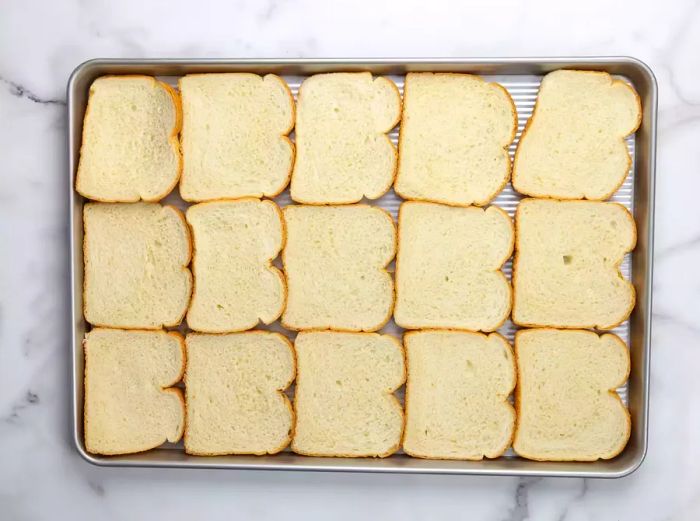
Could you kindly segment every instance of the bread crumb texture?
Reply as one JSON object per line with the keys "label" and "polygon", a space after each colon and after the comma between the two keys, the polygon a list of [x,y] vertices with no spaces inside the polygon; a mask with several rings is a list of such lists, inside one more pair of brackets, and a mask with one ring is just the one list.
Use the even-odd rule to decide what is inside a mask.
{"label": "bread crumb texture", "polygon": [[631,283],[622,277],[619,268],[625,254],[634,248],[636,239],[635,223],[631,215],[622,205],[614,203],[583,201],[561,201],[526,199],[519,203],[516,213],[517,240],[514,267],[514,297],[513,322],[523,326],[548,326],[568,328],[587,328],[612,329],[629,317],[635,302],[635,291]]}
{"label": "bread crumb texture", "polygon": [[382,77],[373,78],[370,72],[318,74],[305,79],[299,90],[297,106],[296,138],[297,156],[291,182],[291,197],[296,202],[314,204],[332,204],[355,203],[363,198],[376,199],[386,193],[393,181],[397,163],[396,150],[386,134],[398,123],[401,111],[401,98],[397,87],[390,79]]}
{"label": "bread crumb texture", "polygon": [[247,330],[254,327],[260,322],[268,324],[280,317],[285,304],[286,292],[284,279],[280,271],[271,264],[281,249],[284,241],[284,228],[280,210],[274,202],[268,200],[246,199],[247,200],[207,202],[192,206],[187,211],[187,220],[193,230],[195,250],[193,265],[195,284],[192,302],[187,315],[188,326],[194,330],[213,333]]}
{"label": "bread crumb texture", "polygon": [[628,349],[617,336],[610,334],[600,336],[590,331],[565,331],[550,329],[520,330],[516,335],[515,346],[518,371],[517,412],[517,425],[513,448],[521,456],[530,459],[552,461],[589,461],[612,458],[624,449],[630,434],[630,417],[615,390],[627,380],[630,362]]}
{"label": "bread crumb texture", "polygon": [[287,228],[287,241],[283,254],[283,260],[289,291],[288,303],[282,318],[282,325],[291,329],[334,329],[352,331],[374,331],[384,326],[391,316],[394,298],[392,277],[385,269],[394,257],[396,245],[396,231],[390,215],[380,208],[360,205],[318,207],[294,205],[283,209]]}
{"label": "bread crumb texture", "polygon": [[86,320],[93,325],[126,328],[158,329],[162,326],[174,326],[180,324],[189,303],[192,286],[192,275],[186,266],[190,263],[191,248],[189,231],[180,211],[170,206],[162,206],[156,203],[89,203],[84,206],[84,312]]}
{"label": "bread crumb texture", "polygon": [[287,136],[294,126],[295,110],[292,96],[286,83],[276,75],[261,76],[245,73],[199,74],[184,76],[179,83],[183,106],[183,127],[181,139],[184,163],[180,194],[186,201],[199,201],[226,198],[276,196],[287,186],[294,159],[294,147]]}
{"label": "bread crumb texture", "polygon": [[494,458],[502,455],[510,444],[514,430],[515,414],[513,407],[507,400],[515,385],[515,365],[511,347],[503,337],[496,333],[487,336],[477,333],[449,331],[408,332],[404,337],[408,371],[406,390],[406,428],[403,441],[403,450],[410,455],[423,458],[479,460],[485,457]]}
{"label": "bread crumb texture", "polygon": [[188,453],[203,455],[226,454],[274,454],[285,448],[291,439],[294,421],[292,407],[284,392],[295,377],[295,360],[291,343],[280,334],[260,331],[220,335],[189,334],[186,341],[187,349],[186,391],[187,423],[185,433],[185,448]]}
{"label": "bread crumb texture", "polygon": [[386,457],[398,450],[403,429],[403,409],[393,393],[406,381],[402,346],[393,336],[370,333],[300,332],[295,340],[298,368],[295,396],[296,428],[291,449],[300,454],[320,456],[367,457]]}
{"label": "bread crumb texture", "polygon": [[180,129],[181,110],[179,97],[171,87],[148,76],[107,76],[96,79],[90,88],[84,124],[80,157],[76,181],[76,190],[87,198],[109,202],[157,201],[166,196],[174,187],[180,175],[181,161],[177,135]]}
{"label": "bread crumb texture", "polygon": [[625,137],[635,132],[641,123],[641,100],[631,86],[620,80],[613,79],[607,72],[560,70],[546,75],[542,81],[533,114],[521,136],[514,160],[513,185],[518,192],[536,197],[603,200],[609,198],[623,182],[631,165]]}
{"label": "bread crumb texture", "polygon": [[486,204],[499,193],[509,180],[511,164],[508,149],[517,131],[517,115],[514,103],[506,90],[498,84],[485,82],[480,77],[466,74],[442,73],[410,73],[406,76],[404,90],[404,109],[400,128],[399,149],[399,163],[395,191],[405,199],[425,200],[461,206]]}
{"label": "bread crumb texture", "polygon": [[84,417],[86,449],[91,453],[108,455],[141,452],[157,447],[167,441],[175,443],[181,438],[184,424],[184,403],[180,390],[170,387],[181,379],[185,362],[183,339],[179,334],[160,331],[131,331],[97,328],[87,334],[84,342],[85,362],[85,390]]}
{"label": "bread crumb texture", "polygon": [[501,270],[503,263],[510,257],[513,247],[513,225],[507,214],[496,206],[483,209],[475,207],[461,208],[421,202],[406,202],[401,205],[399,217],[399,242],[396,281],[397,301],[393,317],[398,325],[408,329],[431,328],[449,328],[490,331],[497,329],[507,318],[511,305],[511,287]]}

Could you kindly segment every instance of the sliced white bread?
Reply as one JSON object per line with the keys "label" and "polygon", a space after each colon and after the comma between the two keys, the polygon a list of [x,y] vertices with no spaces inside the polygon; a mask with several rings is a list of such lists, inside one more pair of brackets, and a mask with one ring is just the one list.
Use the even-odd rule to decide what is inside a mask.
{"label": "sliced white bread", "polygon": [[297,375],[294,403],[297,421],[291,449],[300,454],[315,456],[354,457],[386,457],[398,450],[404,425],[403,410],[393,393],[405,382],[404,354],[401,345],[393,336],[370,333],[302,332],[296,337]]}
{"label": "sliced white bread", "polygon": [[517,115],[515,106],[508,92],[499,84],[486,82],[474,75],[447,73],[410,73],[406,76],[404,90],[404,109],[400,127],[398,171],[394,190],[405,199],[425,200],[461,206],[486,204],[498,194],[509,180],[511,164],[508,149],[515,136],[517,128]]}
{"label": "sliced white bread", "polygon": [[177,136],[181,126],[181,106],[179,96],[172,87],[149,76],[105,76],[94,81],[90,88],[83,128],[81,149],[76,181],[76,190],[87,198],[108,202],[158,201],[171,192],[179,179],[181,168],[180,148]]}
{"label": "sliced white bread", "polygon": [[179,86],[182,95],[183,113],[182,146],[184,165],[180,188],[181,197],[189,202],[226,198],[276,196],[287,186],[294,159],[294,147],[287,136],[294,126],[295,112],[294,101],[288,86],[280,77],[270,74],[263,77],[247,73],[190,74],[180,79]]}
{"label": "sliced white bread", "polygon": [[614,79],[607,72],[560,70],[548,74],[542,81],[533,113],[520,139],[515,157],[513,171],[513,186],[519,192],[536,197],[603,200],[609,198],[623,182],[631,165],[631,160],[624,138],[635,132],[641,123],[641,104],[639,96],[632,87],[623,81]]}
{"label": "sliced white bread", "polygon": [[370,72],[320,74],[309,77],[302,84],[298,93],[296,126],[295,130],[297,155],[291,182],[291,196],[294,201],[311,204],[338,204],[359,202],[363,197],[376,199],[388,191],[393,181],[396,168],[396,150],[386,134],[398,123],[401,111],[401,99],[398,89],[392,81],[383,77],[373,78]]}
{"label": "sliced white bread", "polygon": [[515,364],[510,344],[500,335],[494,332],[488,336],[477,333],[450,331],[407,332],[404,337],[407,364],[406,405],[406,424],[403,441],[403,451],[414,457],[440,459],[480,460],[484,457],[494,458],[503,454],[510,444],[514,432],[515,411],[507,399],[515,386]]}
{"label": "sliced white bread", "polygon": [[396,245],[396,232],[391,216],[380,208],[363,205],[337,206],[306,206],[294,205],[284,208],[284,216],[287,228],[287,240],[282,256],[289,291],[287,305],[282,318],[282,325],[291,330],[312,329],[331,329],[349,331],[375,331],[384,326],[390,318],[394,302],[393,279],[385,269],[394,257]]}
{"label": "sliced white bread", "polygon": [[189,207],[186,215],[193,232],[195,250],[193,264],[195,283],[191,304],[187,316],[187,322],[190,328],[197,331],[213,333],[241,331],[255,327],[260,321],[268,324],[279,318],[285,306],[286,290],[284,278],[281,272],[272,265],[272,261],[278,254],[284,243],[284,228],[281,211],[272,200],[243,199],[234,201],[220,201],[203,203]]}
{"label": "sliced white bread", "polygon": [[124,328],[158,329],[163,326],[176,326],[181,322],[189,303],[192,287],[192,275],[187,267],[191,257],[191,242],[188,227],[181,212],[175,208],[154,203],[89,203],[84,206],[83,214],[84,236],[84,317],[91,325]]}
{"label": "sliced white bread", "polygon": [[185,377],[187,418],[184,441],[186,453],[200,455],[241,454],[274,454],[284,449],[291,442],[294,420],[292,406],[283,392],[295,378],[295,359],[291,342],[281,334],[261,331],[221,335],[188,334],[186,339],[187,353],[187,367]]}
{"label": "sliced white bread", "polygon": [[96,328],[87,334],[83,344],[85,356],[84,383],[84,429],[86,450],[91,453],[109,455],[142,452],[156,447],[167,441],[178,442],[183,434],[185,412],[184,401],[180,389],[170,387],[181,379],[185,366],[184,340],[179,333],[160,331],[130,331]]}
{"label": "sliced white bread", "polygon": [[633,285],[622,277],[619,268],[625,254],[634,248],[636,240],[636,228],[631,214],[622,206],[616,203],[585,201],[563,201],[524,199],[519,203],[515,218],[517,235],[513,280],[514,300],[512,320],[520,326],[548,326],[564,328],[589,328],[612,329],[628,318],[635,304],[635,291]]}
{"label": "sliced white bread", "polygon": [[513,447],[520,456],[530,459],[548,461],[589,461],[612,458],[624,450],[630,435],[630,416],[615,389],[624,384],[628,377],[630,366],[629,350],[618,337],[609,333],[601,336],[591,331],[565,331],[550,329],[518,330],[515,339],[515,349],[518,372],[518,383],[516,395],[517,424]]}
{"label": "sliced white bread", "polygon": [[399,326],[408,329],[431,328],[449,328],[488,331],[496,330],[508,317],[511,306],[511,286],[500,268],[513,252],[513,223],[504,211],[494,206],[484,209],[476,207],[461,208],[421,202],[406,202],[401,205],[399,215],[399,242],[396,267],[396,305],[393,318]]}

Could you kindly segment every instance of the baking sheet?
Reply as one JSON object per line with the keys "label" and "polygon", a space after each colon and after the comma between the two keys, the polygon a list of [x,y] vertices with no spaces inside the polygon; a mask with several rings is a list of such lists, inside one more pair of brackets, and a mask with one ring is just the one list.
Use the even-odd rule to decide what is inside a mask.
{"label": "baking sheet", "polygon": [[[531,115],[534,105],[542,74],[482,74],[485,80],[498,82],[508,90],[515,103],[518,114],[518,130],[515,140],[509,149],[512,158],[525,123]],[[385,470],[406,472],[412,469],[420,472],[424,462],[429,460],[418,460],[398,454],[384,460],[356,459],[307,458],[290,453],[256,459],[268,461],[275,458],[279,458],[279,463],[271,467],[299,468],[299,465],[286,466],[282,460],[287,457],[297,460],[324,460],[333,462],[333,470],[357,470],[357,467],[366,467],[359,470]],[[452,464],[453,468],[444,470],[463,473],[481,473],[530,474],[530,468],[540,467],[542,463],[519,459],[510,448],[505,455],[497,460],[484,460],[481,467],[491,465],[496,472],[479,472],[478,468],[472,469],[474,462],[438,462]],[[197,466],[209,459],[182,454],[182,442],[178,444],[167,444],[160,449],[140,455],[146,465],[163,463],[177,454],[181,463],[173,466]],[[631,211],[635,211],[635,172],[637,164],[635,135],[626,139],[633,162],[624,183],[611,199],[623,205]],[[508,184],[492,203],[503,208],[512,218],[518,202],[522,197]],[[364,202],[380,206],[388,210],[396,222],[399,206],[402,200],[391,191],[378,200]],[[305,75],[280,74],[289,85],[295,97]],[[627,321],[613,330],[629,347],[631,335],[631,322]],[[626,256],[620,268],[623,276],[629,280],[632,276],[632,257],[639,254],[638,250]],[[218,457],[216,466],[241,466],[241,459],[251,459],[239,456]],[[125,464],[133,458],[128,456],[107,458],[97,457],[83,454],[95,462],[106,465],[119,460]],[[179,196],[177,189],[163,201],[184,209],[188,206]],[[512,343],[516,328],[509,320],[498,330]],[[567,474],[560,471],[561,463],[543,463],[552,467],[551,475],[576,475],[583,471],[571,469]],[[380,332],[401,337],[403,330],[390,321]],[[525,470],[519,472],[515,469],[511,471],[497,472],[503,461],[511,461]],[[274,199],[281,207],[292,203],[287,190]],[[296,334],[285,330],[276,323],[258,328],[280,331],[293,339]],[[618,392],[624,403],[628,405],[629,384],[625,384]],[[176,86],[178,76],[174,75],[157,75],[164,81]],[[389,75],[403,93],[403,75]],[[507,277],[511,278],[512,258],[502,268]],[[389,134],[395,145],[398,139],[398,126]],[[644,434],[644,449],[646,446],[646,413],[643,420]],[[82,395],[78,404],[76,395],[76,406],[82,417]],[[595,474],[600,476],[611,475],[615,473],[596,470]],[[580,463],[562,464],[571,467],[592,464]],[[322,470],[326,467],[317,468],[309,461],[310,470]],[[403,386],[396,394],[403,401]],[[361,461],[362,465],[346,465],[348,461],[356,462]],[[627,76],[617,75],[621,79],[633,83]],[[80,428],[76,427],[76,437],[82,434]],[[82,270],[82,259],[80,265],[72,268]],[[81,369],[75,378],[80,378],[83,373]],[[407,465],[412,462],[418,462],[418,465]],[[249,70],[256,72],[256,68],[252,66]],[[74,239],[81,242],[82,236],[78,237]],[[186,327],[180,327],[180,331],[186,331]],[[637,369],[633,359],[633,371]],[[288,394],[293,395],[293,386]],[[430,472],[441,472],[438,468]],[[148,458],[157,454],[158,458]],[[250,467],[243,462],[242,467]],[[81,451],[80,441],[76,440]],[[389,269],[393,271],[393,262]],[[649,382],[644,382],[644,389]],[[546,470],[538,471],[547,474]],[[594,465],[606,464],[600,462]],[[82,320],[81,315],[77,320]]]}

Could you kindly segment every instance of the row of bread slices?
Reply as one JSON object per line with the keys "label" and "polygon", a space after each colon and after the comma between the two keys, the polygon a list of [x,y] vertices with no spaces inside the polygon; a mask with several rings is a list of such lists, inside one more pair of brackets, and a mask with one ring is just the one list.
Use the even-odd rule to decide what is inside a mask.
{"label": "row of bread slices", "polygon": [[[630,418],[614,389],[626,381],[629,369],[629,352],[619,337],[578,330],[530,329],[515,334],[515,357],[508,342],[498,334],[429,330],[404,334],[404,347],[394,336],[372,333],[300,332],[293,343],[278,333],[259,331],[221,335],[191,333],[184,339],[179,333],[95,328],[85,339],[85,439],[88,452],[110,455],[144,451],[184,437],[185,452],[198,455],[239,454],[275,454],[291,443],[292,451],[308,456],[385,457],[402,448],[410,456],[444,459],[476,459],[500,457],[510,445],[523,457],[541,460],[591,460],[612,458],[622,450],[630,435]],[[405,410],[393,393],[405,383]],[[285,391],[296,380],[292,407]],[[515,407],[507,400],[517,384]],[[186,392],[173,386],[182,379]]]}
{"label": "row of bread slices", "polygon": [[[281,209],[270,200],[245,199],[202,203],[187,208],[186,216],[174,208],[153,203],[88,203],[84,209],[84,312],[86,320],[96,326],[148,329],[177,326],[186,315],[188,326],[195,331],[211,333],[236,332],[253,328],[260,322],[269,324],[281,317],[282,326],[291,330],[328,329],[347,331],[378,331],[393,316],[396,323],[405,329],[444,328],[494,332],[511,315],[517,325],[609,329],[626,320],[635,304],[635,289],[619,272],[620,261],[635,244],[635,225],[630,213],[618,203],[525,199],[517,206],[515,230],[509,216],[499,208],[455,207],[423,202],[403,202],[399,213],[398,234],[391,216],[381,209],[364,205],[320,206],[292,205]],[[501,269],[515,247],[513,289]],[[388,269],[397,251],[395,281]],[[282,250],[282,271],[271,263]]]}
{"label": "row of bread slices", "polygon": [[[392,80],[364,72],[319,74],[307,78],[300,87],[296,106],[288,85],[279,76],[242,73],[188,75],[180,79],[178,90],[147,76],[100,77],[92,84],[84,123],[82,147],[75,188],[87,198],[107,202],[158,201],[178,184],[182,198],[192,203],[223,198],[274,197],[283,191],[291,180],[291,198],[304,204],[347,204],[382,197],[394,182],[396,192],[405,199],[433,201],[457,206],[484,205],[493,199],[510,179],[511,165],[508,150],[516,135],[518,120],[513,99],[503,87],[468,74],[410,73],[406,76],[403,100]],[[560,70],[547,75],[542,82],[534,114],[520,140],[513,167],[513,185],[519,192],[536,197],[606,199],[619,187],[631,164],[624,138],[636,130],[642,118],[639,97],[629,85],[602,72]],[[401,120],[398,153],[386,134]],[[295,129],[295,144],[287,135]]]}

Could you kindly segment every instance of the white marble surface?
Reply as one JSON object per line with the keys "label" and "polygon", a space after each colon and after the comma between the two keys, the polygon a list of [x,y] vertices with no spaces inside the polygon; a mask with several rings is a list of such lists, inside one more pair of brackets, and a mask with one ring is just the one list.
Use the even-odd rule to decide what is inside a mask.
{"label": "white marble surface", "polygon": [[[646,1],[524,2],[503,0],[492,2],[323,2],[319,1],[147,2],[6,0],[0,4],[0,431],[0,520],[149,518],[186,519],[376,518],[391,519],[582,520],[586,519],[691,520],[700,519],[700,305],[700,145],[700,3]],[[68,306],[65,84],[71,69],[91,57],[246,57],[588,55],[633,55],[647,62],[658,76],[660,95],[657,190],[656,259],[650,443],[647,461],[630,477],[612,481],[418,476],[105,469],[90,466],[79,458],[68,439]]]}

